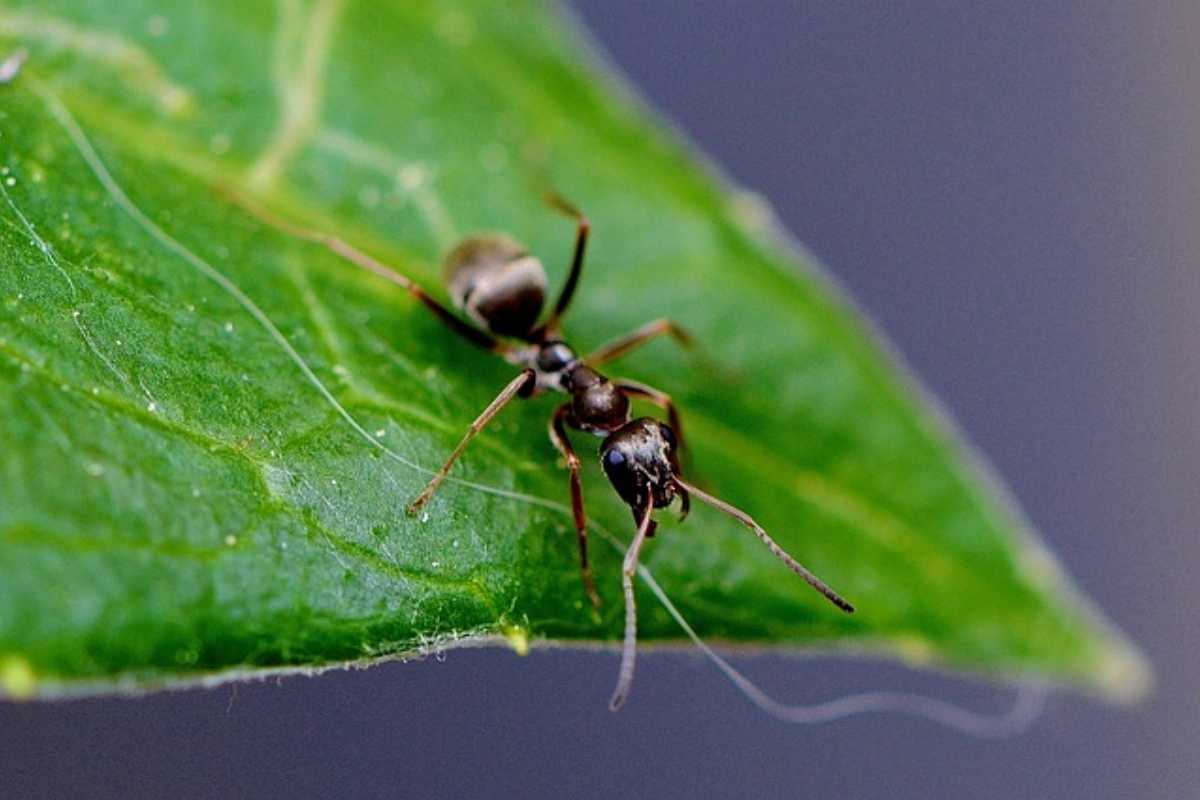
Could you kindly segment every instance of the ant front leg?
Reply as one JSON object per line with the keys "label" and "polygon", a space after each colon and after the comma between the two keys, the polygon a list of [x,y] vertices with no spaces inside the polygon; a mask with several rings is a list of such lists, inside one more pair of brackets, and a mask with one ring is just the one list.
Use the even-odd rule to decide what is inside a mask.
{"label": "ant front leg", "polygon": [[436,473],[420,494],[406,509],[410,516],[420,510],[431,498],[448,474],[452,466],[469,444],[504,407],[516,397],[533,389],[536,379],[536,372],[532,369],[525,369],[502,390],[497,396],[471,424],[467,432],[443,465]]}
{"label": "ant front leg", "polygon": [[433,298],[417,283],[337,236],[298,225],[285,219],[236,192],[223,187],[219,191],[264,224],[290,236],[320,245],[342,258],[367,271],[402,288],[429,310],[447,327],[462,338],[479,347],[502,356],[506,355],[510,349],[507,344],[463,321],[452,311]]}
{"label": "ant front leg", "polygon": [[589,598],[594,608],[600,609],[601,601],[596,590],[588,556],[588,538],[586,520],[580,478],[580,461],[569,440],[565,427],[567,419],[571,412],[571,404],[565,404],[557,409],[552,420],[549,431],[551,441],[565,459],[570,474],[569,478],[573,513],[577,534],[582,579]]}
{"label": "ant front leg", "polygon": [[624,356],[655,338],[662,335],[669,335],[679,344],[687,349],[693,347],[695,342],[690,333],[669,319],[661,318],[645,324],[632,332],[605,344],[582,360],[588,365],[595,367]]}

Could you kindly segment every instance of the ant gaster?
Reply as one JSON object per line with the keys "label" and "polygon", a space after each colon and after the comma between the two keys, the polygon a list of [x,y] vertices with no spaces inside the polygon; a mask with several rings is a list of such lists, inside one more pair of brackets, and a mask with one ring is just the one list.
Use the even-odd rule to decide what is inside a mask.
{"label": "ant gaster", "polygon": [[[609,706],[615,710],[622,705],[632,684],[636,642],[636,612],[633,581],[643,543],[655,533],[654,509],[667,507],[679,496],[681,519],[686,517],[692,496],[731,516],[752,530],[778,558],[842,611],[853,614],[854,607],[790,556],[746,513],[683,480],[678,456],[683,444],[679,414],[669,394],[631,380],[610,380],[596,369],[659,336],[668,334],[685,346],[691,344],[691,336],[668,319],[655,320],[581,358],[560,336],[560,324],[579,283],[590,229],[589,221],[572,205],[557,195],[548,195],[548,203],[578,223],[569,275],[548,318],[539,324],[546,296],[546,274],[539,259],[510,237],[499,234],[474,235],[463,240],[445,257],[443,278],[455,306],[475,324],[464,321],[412,281],[335,236],[301,228],[238,197],[240,203],[268,223],[298,237],[318,243],[358,265],[404,288],[458,335],[522,368],[470,425],[467,432],[423,490],[406,508],[416,514],[432,497],[466,447],[510,401],[553,391],[565,393],[570,399],[556,409],[549,426],[550,439],[566,461],[584,588],[594,607],[600,606],[588,557],[588,535],[580,479],[581,463],[568,437],[568,428],[601,436],[600,465],[619,496],[630,508],[638,528],[624,559],[622,579],[626,608],[625,638],[618,684]],[[659,406],[668,416],[667,424],[648,417],[631,419],[630,398],[640,398]]]}

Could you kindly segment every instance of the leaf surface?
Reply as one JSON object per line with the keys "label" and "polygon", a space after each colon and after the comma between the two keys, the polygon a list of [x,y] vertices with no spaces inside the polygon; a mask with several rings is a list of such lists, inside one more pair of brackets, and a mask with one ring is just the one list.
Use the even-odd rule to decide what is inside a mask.
{"label": "leaf surface", "polygon": [[[557,287],[570,257],[572,226],[539,202],[539,189],[552,185],[586,210],[594,226],[588,265],[565,331],[582,352],[660,315],[680,321],[703,345],[692,353],[660,340],[621,361],[612,371],[669,390],[683,409],[693,479],[752,513],[786,548],[858,605],[854,617],[837,614],[734,522],[700,506],[682,526],[666,513],[644,560],[701,635],[719,641],[781,647],[850,648],[1007,677],[1034,675],[1128,697],[1147,680],[1138,654],[1086,607],[957,437],[851,307],[808,262],[779,243],[769,216],[751,196],[722,186],[618,84],[593,67],[577,34],[541,3],[92,2],[44,0],[0,8],[0,54],[26,47],[29,62],[0,95],[0,672],[10,695],[106,690],[395,656],[489,636],[565,642],[615,641],[621,632],[620,555],[600,531],[628,540],[633,523],[595,464],[595,439],[579,435],[603,611],[593,615],[580,586],[566,475],[545,432],[555,397],[517,403],[477,440],[421,519],[403,510],[479,411],[514,374],[513,367],[453,337],[405,293],[324,250],[273,228],[232,200],[240,192],[292,222],[339,235],[444,298],[436,264],[457,237],[477,229],[510,232],[540,254]],[[677,625],[643,592],[641,643],[680,641]]]}

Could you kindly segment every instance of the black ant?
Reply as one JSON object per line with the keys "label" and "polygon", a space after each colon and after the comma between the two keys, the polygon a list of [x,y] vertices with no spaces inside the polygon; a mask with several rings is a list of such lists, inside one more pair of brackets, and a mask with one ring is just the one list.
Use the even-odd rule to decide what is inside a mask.
{"label": "black ant", "polygon": [[[595,369],[664,334],[687,346],[693,341],[683,328],[664,318],[649,323],[582,358],[560,338],[560,324],[578,285],[590,230],[589,221],[578,209],[557,195],[549,195],[548,204],[575,220],[577,228],[571,268],[549,318],[539,324],[546,296],[546,274],[539,259],[510,237],[499,234],[470,235],[445,257],[443,278],[455,306],[476,324],[465,322],[415,283],[335,236],[300,228],[238,197],[234,199],[268,223],[296,236],[320,244],[360,266],[404,288],[456,334],[522,368],[520,373],[488,404],[420,494],[406,508],[413,515],[429,501],[474,437],[514,398],[528,398],[555,390],[571,397],[555,411],[549,426],[550,440],[566,460],[584,589],[595,608],[600,606],[588,557],[588,535],[580,478],[581,463],[567,435],[568,428],[604,437],[600,447],[600,464],[617,493],[630,508],[638,528],[624,558],[622,579],[626,606],[625,636],[619,679],[610,706],[614,711],[622,705],[632,684],[636,644],[636,612],[633,581],[643,543],[657,530],[653,512],[680,498],[680,519],[686,518],[692,496],[733,517],[752,530],[780,560],[843,612],[853,613],[854,607],[788,554],[748,514],[683,480],[678,456],[684,445],[678,411],[669,394],[631,380],[610,380]],[[642,398],[662,408],[669,418],[666,424],[647,416],[631,419],[630,398]]]}

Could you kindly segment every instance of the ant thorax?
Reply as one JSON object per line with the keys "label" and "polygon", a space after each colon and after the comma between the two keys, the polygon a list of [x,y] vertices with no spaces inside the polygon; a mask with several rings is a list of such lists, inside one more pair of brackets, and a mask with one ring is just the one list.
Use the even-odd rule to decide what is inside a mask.
{"label": "ant thorax", "polygon": [[523,396],[534,396],[550,391],[562,392],[570,395],[571,425],[577,429],[604,437],[630,420],[630,404],[625,392],[610,380],[583,362],[565,342],[557,339],[549,339],[512,351],[508,357],[510,361],[532,371],[534,375],[533,383]]}
{"label": "ant thorax", "polygon": [[585,364],[577,363],[566,371],[563,384],[571,396],[572,424],[580,430],[603,437],[626,424],[630,418],[630,399],[621,387]]}
{"label": "ant thorax", "polygon": [[537,396],[549,391],[569,393],[566,377],[570,371],[582,363],[572,348],[560,340],[554,339],[531,344],[514,350],[509,354],[508,359],[511,363],[533,370],[535,374],[535,384],[529,396]]}

